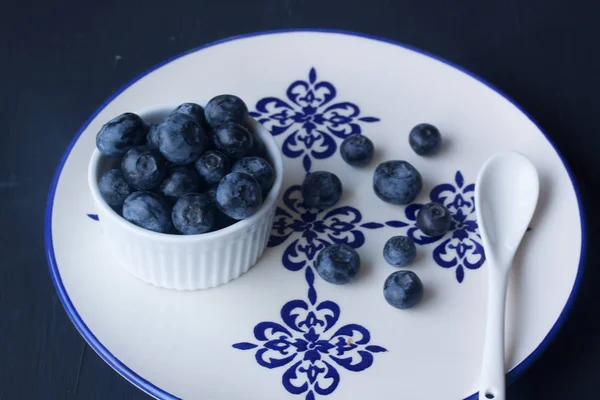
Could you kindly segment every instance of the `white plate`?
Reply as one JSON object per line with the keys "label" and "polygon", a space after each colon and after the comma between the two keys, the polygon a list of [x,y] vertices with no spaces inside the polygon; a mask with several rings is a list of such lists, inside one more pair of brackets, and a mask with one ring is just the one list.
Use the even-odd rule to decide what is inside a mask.
{"label": "white plate", "polygon": [[[482,163],[495,152],[514,149],[527,155],[540,171],[541,189],[538,210],[515,263],[509,287],[506,360],[510,369],[509,380],[517,376],[546,346],[567,314],[581,272],[580,261],[583,245],[581,211],[570,174],[553,145],[528,116],[490,86],[447,63],[389,41],[352,34],[318,31],[258,33],[209,45],[169,61],[138,78],[101,106],[75,137],[59,166],[48,200],[46,235],[50,270],[62,302],[78,330],[103,359],[134,384],[157,398],[212,399],[388,399],[463,399],[473,394],[478,376],[484,330],[486,268],[477,233],[473,203],[473,182]],[[232,283],[210,290],[184,293],[158,289],[133,278],[113,260],[98,223],[88,216],[96,214],[86,184],[86,168],[99,126],[118,113],[187,100],[205,100],[219,93],[234,93],[242,97],[284,148],[286,176],[270,249],[250,271]],[[414,226],[414,209],[382,203],[371,190],[372,174],[377,162],[390,159],[407,159],[422,172],[425,187],[416,202],[441,201],[449,207],[458,222],[447,236],[431,244]],[[384,262],[381,249],[389,236],[406,233],[420,243],[418,261],[411,267],[423,280],[427,294],[418,308],[402,311],[388,306],[381,293],[384,279],[395,270]],[[319,246],[334,241],[346,241],[358,249],[364,263],[358,281],[344,286],[328,285],[315,274],[311,266]],[[329,170],[339,175],[345,188],[341,203],[317,215],[301,207],[297,187],[307,170]],[[369,136],[377,148],[377,160],[365,169],[355,169],[344,164],[336,150],[344,136],[359,133]],[[438,125],[446,143],[440,155],[425,159],[414,154],[406,142],[410,128],[421,121]]]}

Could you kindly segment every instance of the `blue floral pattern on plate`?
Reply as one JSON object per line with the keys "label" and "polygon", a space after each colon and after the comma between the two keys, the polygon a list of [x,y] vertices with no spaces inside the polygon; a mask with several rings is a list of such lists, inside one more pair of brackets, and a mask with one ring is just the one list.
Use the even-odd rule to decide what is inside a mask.
{"label": "blue floral pattern on plate", "polygon": [[374,354],[388,351],[383,347],[371,344],[371,335],[368,329],[358,324],[346,324],[338,328],[337,324],[341,311],[339,305],[332,301],[327,300],[319,302],[314,285],[315,276],[311,268],[306,268],[305,277],[309,287],[307,301],[299,299],[289,301],[281,308],[280,315],[282,322],[266,321],[258,323],[254,328],[254,337],[257,342],[240,342],[231,346],[240,350],[252,350],[258,364],[270,370],[286,366],[282,376],[282,384],[289,393],[296,395],[305,395],[305,400],[314,400],[317,395],[328,395],[334,392],[340,383],[340,367],[348,371],[359,372],[368,368],[374,363]]}
{"label": "blue floral pattern on plate", "polygon": [[449,233],[443,236],[433,237],[425,236],[415,224],[417,212],[422,204],[412,204],[406,207],[405,212],[406,217],[412,222],[412,226],[408,229],[407,234],[415,243],[423,245],[440,242],[433,250],[433,259],[440,266],[444,268],[455,268],[455,275],[458,282],[462,283],[465,276],[465,269],[475,270],[481,267],[485,260],[484,248],[480,243],[480,236],[478,232],[478,227],[475,217],[474,184],[465,185],[464,178],[461,172],[457,171],[453,184],[449,183],[441,184],[433,188],[430,194],[431,201],[445,205],[452,214],[453,219]]}
{"label": "blue floral pattern on plate", "polygon": [[361,247],[365,242],[365,230],[379,229],[386,226],[396,228],[407,227],[407,222],[392,220],[384,222],[364,222],[361,212],[355,208],[348,205],[326,210],[304,207],[300,186],[295,185],[288,188],[283,195],[283,207],[277,207],[268,246],[272,248],[283,243],[297,232],[301,235],[290,242],[283,253],[282,260],[284,267],[291,271],[297,271],[303,269],[309,262],[313,261],[319,251],[333,243],[343,243],[355,248]]}
{"label": "blue floral pattern on plate", "polygon": [[264,97],[256,103],[256,110],[248,113],[270,131],[273,136],[286,135],[281,149],[283,154],[290,158],[302,157],[303,166],[306,172],[310,172],[312,165],[312,159],[324,159],[330,157],[336,152],[337,146],[336,139],[344,139],[353,134],[361,134],[362,130],[361,124],[377,122],[379,118],[367,116],[361,116],[360,108],[355,104],[347,101],[336,101],[337,91],[333,83],[318,80],[316,70],[313,66],[309,71],[308,80],[298,80],[291,83],[286,92],[286,100],[278,97]]}

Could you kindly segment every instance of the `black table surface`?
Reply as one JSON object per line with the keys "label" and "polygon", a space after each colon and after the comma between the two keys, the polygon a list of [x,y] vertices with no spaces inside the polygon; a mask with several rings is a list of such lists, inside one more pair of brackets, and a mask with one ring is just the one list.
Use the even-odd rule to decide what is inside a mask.
{"label": "black table surface", "polygon": [[600,367],[600,292],[597,288],[599,273],[593,260],[598,258],[598,213],[593,204],[598,189],[600,136],[597,116],[600,109],[600,54],[598,50],[600,3],[596,1],[538,0],[439,0],[435,1],[355,0],[332,1],[324,0],[159,1],[5,0],[0,5],[0,261],[0,399],[146,399],[150,398],[118,375],[94,353],[72,325],[56,295],[47,268],[43,238],[45,203],[52,175],[70,139],[97,106],[123,84],[155,64],[191,48],[229,36],[261,30],[307,27],[333,28],[362,32],[400,41],[434,53],[468,69],[500,88],[532,115],[557,144],[579,182],[587,220],[588,251],[584,279],[572,313],[548,350],[508,391],[509,399],[599,399],[598,374]]}

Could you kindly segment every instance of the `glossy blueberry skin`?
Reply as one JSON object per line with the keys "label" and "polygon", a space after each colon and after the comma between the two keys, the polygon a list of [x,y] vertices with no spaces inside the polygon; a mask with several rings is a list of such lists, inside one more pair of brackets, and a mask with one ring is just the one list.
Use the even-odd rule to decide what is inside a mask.
{"label": "glossy blueberry skin", "polygon": [[170,231],[172,227],[171,220],[171,210],[166,200],[165,200],[157,194],[150,192],[141,191],[130,194],[126,199],[123,206],[123,217],[134,224],[146,229],[157,232],[166,233]]}
{"label": "glossy blueberry skin", "polygon": [[129,185],[120,169],[113,169],[103,174],[99,182],[99,190],[104,200],[113,208],[120,208],[123,204],[125,200],[135,189]]}
{"label": "glossy blueberry skin", "polygon": [[344,161],[350,165],[358,167],[366,165],[372,160],[374,153],[374,146],[371,140],[363,135],[359,134],[354,134],[345,139],[340,146],[340,154]]}
{"label": "glossy blueberry skin", "polygon": [[215,212],[214,205],[206,195],[197,193],[188,193],[177,200],[172,211],[172,221],[175,228],[178,232],[187,235],[199,234],[211,231],[214,225],[215,219]]}
{"label": "glossy blueberry skin", "polygon": [[208,139],[204,130],[195,120],[188,116],[180,113],[171,114],[159,127],[159,150],[168,161],[178,165],[187,165],[194,162],[205,152],[208,147]]}
{"label": "glossy blueberry skin", "polygon": [[107,123],[101,128],[96,137],[96,145],[98,150],[104,155],[114,157],[122,157],[129,150],[134,147],[139,146],[144,144],[148,130],[148,126],[144,122],[138,115],[131,113],[125,113],[118,116]]}
{"label": "glossy blueberry skin", "polygon": [[179,198],[188,193],[200,192],[202,185],[202,181],[196,170],[190,166],[184,166],[182,167],[178,167],[170,171],[162,182],[159,187],[159,193],[169,200],[173,202],[177,201]]}
{"label": "glossy blueberry skin", "polygon": [[257,157],[268,158],[268,155],[266,147],[264,143],[260,137],[257,134],[253,133],[249,130],[252,134],[253,141],[253,145],[248,155]]}
{"label": "glossy blueberry skin", "polygon": [[245,173],[253,177],[258,183],[264,195],[272,188],[275,178],[274,169],[268,161],[263,158],[257,157],[245,157],[235,162],[232,168],[232,172],[236,172]]}
{"label": "glossy blueberry skin", "polygon": [[204,193],[209,199],[213,204],[215,208],[215,220],[213,228],[213,231],[219,230],[229,226],[237,222],[237,220],[233,219],[225,214],[219,209],[217,205],[216,198],[217,189],[218,185],[214,185],[207,189]]}
{"label": "glossy blueberry skin", "polygon": [[232,172],[224,177],[218,185],[216,195],[216,201],[219,208],[226,215],[236,220],[242,220],[252,215],[260,209],[263,200],[261,190],[259,185],[254,178],[246,174]]}
{"label": "glossy blueberry skin", "polygon": [[387,278],[384,284],[384,297],[389,304],[398,309],[407,309],[412,307],[419,303],[423,297],[424,290],[423,285],[419,277],[413,271],[396,271]]}
{"label": "glossy blueberry skin", "polygon": [[205,111],[206,120],[211,127],[216,128],[222,124],[230,122],[239,124],[243,124],[248,116],[248,110],[246,104],[239,97],[232,95],[225,94],[214,97],[210,100],[206,106]]}
{"label": "glossy blueberry skin", "polygon": [[137,147],[129,150],[121,161],[121,169],[127,182],[133,187],[138,190],[149,190],[158,186],[165,176],[167,172],[167,168],[165,160],[159,152],[155,150],[151,150],[146,147]]}
{"label": "glossy blueberry skin", "polygon": [[325,171],[317,171],[308,174],[302,183],[301,190],[304,200],[304,205],[308,207],[315,207],[320,209],[324,209],[335,205],[341,197],[343,188],[340,180],[335,174]]}
{"label": "glossy blueberry skin", "polygon": [[374,173],[373,180],[373,189],[377,196],[382,200],[391,204],[404,205],[411,203],[419,194],[422,188],[422,178],[419,172],[409,163],[405,161],[387,161],[378,165]]}
{"label": "glossy blueberry skin", "polygon": [[212,185],[214,186],[210,186],[206,191],[205,189],[204,193],[209,199],[209,200],[213,202],[215,206],[217,205],[216,201],[216,197],[218,185]]}
{"label": "glossy blueberry skin", "polygon": [[431,124],[424,123],[416,126],[412,129],[409,135],[409,143],[412,149],[420,156],[432,155],[438,152],[441,146],[441,136],[439,130]]}
{"label": "glossy blueberry skin", "polygon": [[217,149],[232,159],[239,159],[249,154],[253,147],[253,135],[242,125],[235,123],[224,123],[214,130],[213,135],[214,143]]}
{"label": "glossy blueberry skin", "polygon": [[387,241],[384,247],[383,254],[385,260],[391,265],[397,267],[402,267],[410,264],[416,256],[416,247],[414,242],[409,238],[405,236],[394,236]]}
{"label": "glossy blueberry skin", "polygon": [[153,124],[149,126],[149,128],[146,139],[146,145],[149,149],[154,150],[158,150],[159,146],[159,124]]}
{"label": "glossy blueberry skin", "polygon": [[205,111],[203,107],[195,103],[183,103],[174,109],[172,113],[173,114],[177,113],[186,115],[190,117],[196,121],[202,128],[207,124],[205,116]]}
{"label": "glossy blueberry skin", "polygon": [[320,277],[329,283],[337,285],[342,285],[351,282],[356,276],[360,269],[360,258],[356,250],[345,244],[334,244],[320,251],[316,260],[315,267]]}
{"label": "glossy blueberry skin", "polygon": [[418,210],[416,218],[416,226],[425,234],[432,237],[443,236],[450,228],[452,220],[452,216],[449,210],[444,205],[437,203],[429,203],[424,205]]}
{"label": "glossy blueberry skin", "polygon": [[218,206],[216,200],[216,196],[218,185],[214,185],[204,192],[204,193],[210,200],[215,206],[215,223],[213,229],[213,231],[219,230],[229,226],[239,221],[230,217],[221,211]]}
{"label": "glossy blueberry skin", "polygon": [[216,184],[226,175],[231,171],[231,163],[226,155],[218,151],[210,150],[203,154],[195,163],[195,168],[204,181],[210,184]]}

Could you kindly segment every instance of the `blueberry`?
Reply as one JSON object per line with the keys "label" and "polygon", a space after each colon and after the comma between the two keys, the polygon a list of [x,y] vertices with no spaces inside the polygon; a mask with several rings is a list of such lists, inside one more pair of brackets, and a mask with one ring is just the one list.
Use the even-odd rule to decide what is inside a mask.
{"label": "blueberry", "polygon": [[437,203],[429,203],[424,205],[418,210],[416,218],[416,225],[422,232],[429,236],[435,237],[444,235],[450,228],[452,220],[452,217],[449,211],[444,205]]}
{"label": "blueberry", "polygon": [[220,182],[221,179],[231,171],[231,164],[227,156],[220,152],[211,150],[205,153],[196,161],[195,166],[197,171],[206,182],[213,184]]}
{"label": "blueberry", "polygon": [[223,213],[236,220],[241,220],[246,218],[258,211],[262,203],[262,194],[259,185],[255,179],[246,174],[234,172],[225,176],[218,185],[216,196],[217,205]]}
{"label": "blueberry", "polygon": [[159,192],[166,198],[174,202],[187,193],[199,192],[201,188],[201,178],[193,167],[187,166],[179,167],[172,170],[162,182],[159,188]]}
{"label": "blueberry", "polygon": [[200,126],[204,128],[207,123],[205,117],[205,111],[203,107],[197,104],[193,103],[183,103],[177,107],[173,110],[172,115],[177,113],[186,115],[190,117],[196,121]]}
{"label": "blueberry", "polygon": [[216,207],[216,196],[218,185],[214,185],[210,187],[203,193],[209,198],[209,200],[213,202]]}
{"label": "blueberry", "polygon": [[421,301],[424,292],[422,283],[418,276],[411,271],[396,271],[387,278],[384,284],[384,296],[387,302],[395,308],[404,309],[411,308]]}
{"label": "blueberry", "polygon": [[341,156],[345,162],[352,166],[363,166],[369,163],[373,157],[374,153],[374,146],[371,140],[360,134],[354,134],[345,139],[341,144],[340,151]]}
{"label": "blueberry", "polygon": [[155,150],[151,150],[146,147],[137,147],[129,150],[121,162],[121,169],[127,182],[137,190],[147,190],[152,189],[158,186],[165,176],[167,172],[167,167],[164,159],[160,153]]}
{"label": "blueberry", "polygon": [[134,224],[141,227],[152,231],[165,233],[171,230],[171,217],[170,208],[167,202],[157,194],[150,192],[141,191],[130,194],[125,200],[123,207],[123,217]]}
{"label": "blueberry", "polygon": [[127,196],[135,190],[127,183],[121,169],[112,169],[104,174],[99,181],[99,190],[103,198],[111,207],[118,208],[122,206]]}
{"label": "blueberry", "polygon": [[389,203],[404,205],[411,203],[419,194],[422,188],[422,179],[420,173],[409,163],[405,161],[388,161],[378,165],[374,173],[373,182],[373,188],[377,196],[382,200]]}
{"label": "blueberry", "polygon": [[405,236],[394,236],[387,241],[384,247],[383,254],[384,258],[390,265],[398,267],[406,266],[412,262],[416,256],[416,247],[413,241],[409,238]]}
{"label": "blueberry", "polygon": [[165,158],[175,164],[180,165],[186,165],[195,162],[206,150],[208,146],[208,139],[204,130],[191,117],[179,113],[175,113],[166,118],[159,127],[159,149]]}
{"label": "blueberry", "polygon": [[235,162],[232,168],[232,172],[236,172],[245,173],[253,177],[259,184],[263,194],[267,193],[273,185],[275,176],[273,168],[270,163],[263,158],[257,157],[245,157]]}
{"label": "blueberry", "polygon": [[159,124],[152,124],[149,128],[146,139],[146,144],[148,148],[154,150],[158,150],[159,146]]}
{"label": "blueberry", "polygon": [[181,233],[188,235],[205,233],[212,229],[215,221],[214,205],[206,195],[195,193],[188,193],[180,198],[175,204],[172,211],[172,222],[176,229]]}
{"label": "blueberry", "polygon": [[237,221],[231,218],[222,212],[218,207],[216,201],[216,197],[217,189],[218,185],[216,185],[211,187],[207,190],[204,193],[212,203],[215,207],[215,220],[214,224],[213,231],[225,228],[237,222]]}
{"label": "blueberry", "polygon": [[431,155],[436,153],[439,151],[441,144],[441,136],[439,131],[435,126],[424,123],[416,126],[412,129],[409,135],[409,143],[413,150],[419,155]]}
{"label": "blueberry", "polygon": [[253,140],[253,144],[251,150],[250,150],[248,155],[253,156],[265,158],[269,157],[268,156],[267,150],[265,145],[261,138],[260,139],[259,135],[253,133],[252,136]]}
{"label": "blueberry", "polygon": [[343,244],[334,244],[320,251],[317,257],[315,266],[318,274],[321,278],[330,283],[338,285],[346,284],[352,281],[358,273],[360,268],[360,258],[357,252],[350,246]]}
{"label": "blueberry", "polygon": [[330,207],[337,203],[341,197],[342,193],[342,184],[338,177],[332,173],[324,171],[318,171],[307,174],[302,184],[301,189],[303,196],[305,206],[323,209]]}
{"label": "blueberry", "polygon": [[214,130],[213,138],[216,148],[231,158],[238,159],[243,157],[249,154],[253,147],[253,135],[242,125],[235,123],[224,123]]}
{"label": "blueberry", "polygon": [[205,116],[208,123],[211,127],[216,128],[221,125],[229,122],[241,124],[244,123],[248,116],[248,110],[246,104],[237,96],[224,94],[217,96],[210,100],[206,106],[205,111]]}
{"label": "blueberry", "polygon": [[131,113],[125,113],[118,116],[107,123],[101,128],[96,137],[96,145],[98,149],[102,154],[113,157],[122,157],[130,148],[144,144],[148,130],[148,126],[144,122],[138,115]]}

